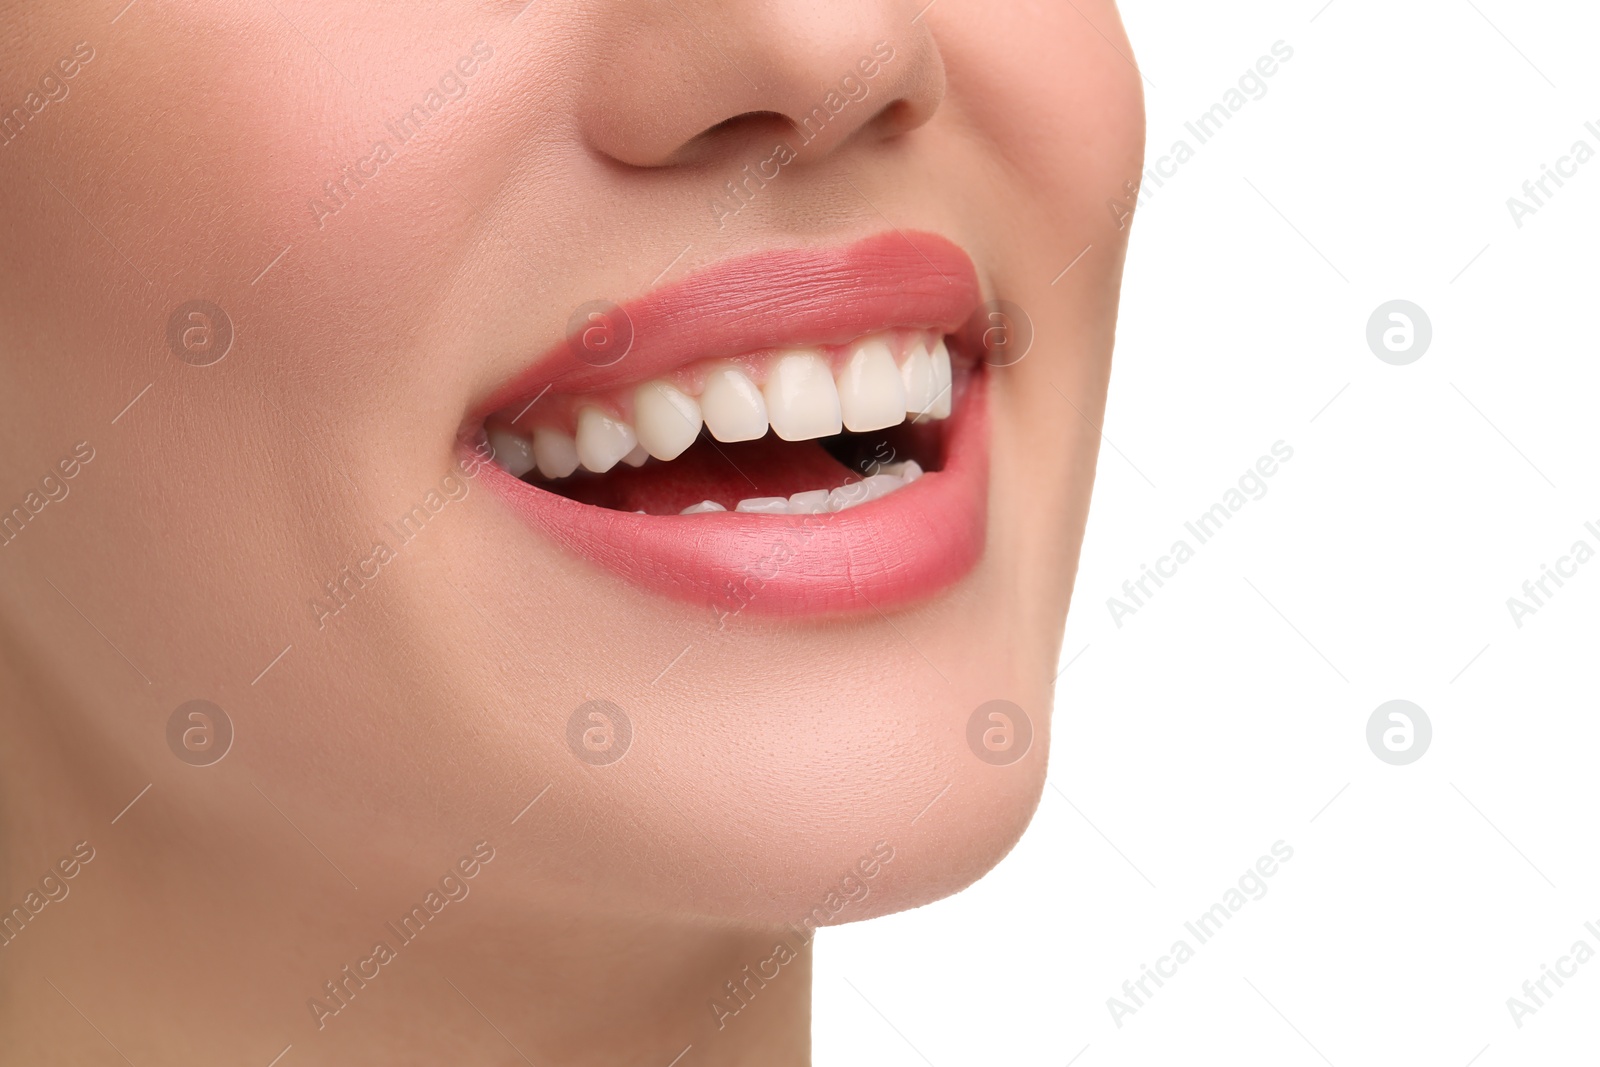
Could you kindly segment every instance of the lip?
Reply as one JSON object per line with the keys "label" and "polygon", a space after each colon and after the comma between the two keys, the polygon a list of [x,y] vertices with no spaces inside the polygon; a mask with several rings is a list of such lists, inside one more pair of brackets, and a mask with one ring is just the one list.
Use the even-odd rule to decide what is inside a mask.
{"label": "lip", "polygon": [[[981,365],[965,376],[944,429],[942,467],[887,496],[838,513],[804,516],[749,515],[735,512],[685,516],[641,515],[592,506],[532,487],[492,464],[484,464],[483,481],[537,530],[572,552],[645,589],[710,608],[719,619],[743,613],[788,616],[881,610],[931,596],[966,575],[981,556],[986,535],[988,472],[987,382]],[[646,379],[689,361],[789,345],[840,344],[870,332],[897,327],[930,327],[955,335],[980,301],[976,273],[970,258],[949,240],[928,233],[890,233],[834,248],[776,250],[725,261],[622,306],[633,327],[635,341],[625,357],[609,367],[589,366],[563,342],[479,406],[475,417],[532,400],[558,379],[564,392],[585,392]]]}
{"label": "lip", "polygon": [[880,329],[898,326],[937,328],[949,335],[964,325],[981,300],[973,261],[958,246],[938,235],[915,232],[880,234],[842,247],[777,250],[731,259],[656,290],[618,308],[631,326],[634,340],[626,355],[610,366],[592,366],[577,357],[566,339],[545,351],[529,368],[473,408],[472,419],[479,422],[493,412],[529,403],[558,380],[563,392],[583,393],[644,380],[695,359],[727,357],[788,345],[841,344]]}

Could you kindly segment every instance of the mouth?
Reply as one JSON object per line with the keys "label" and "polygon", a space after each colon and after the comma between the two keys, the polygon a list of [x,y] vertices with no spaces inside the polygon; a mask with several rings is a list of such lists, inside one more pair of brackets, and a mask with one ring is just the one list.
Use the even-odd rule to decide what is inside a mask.
{"label": "mouth", "polygon": [[707,605],[720,618],[744,612],[791,615],[882,609],[932,595],[968,573],[983,551],[987,489],[987,427],[984,365],[971,355],[959,331],[977,306],[978,284],[970,258],[943,237],[894,233],[838,248],[766,252],[714,266],[621,308],[609,304],[575,322],[571,337],[485,403],[469,422],[462,446],[493,455],[487,482],[531,524],[567,549],[653,592]]}

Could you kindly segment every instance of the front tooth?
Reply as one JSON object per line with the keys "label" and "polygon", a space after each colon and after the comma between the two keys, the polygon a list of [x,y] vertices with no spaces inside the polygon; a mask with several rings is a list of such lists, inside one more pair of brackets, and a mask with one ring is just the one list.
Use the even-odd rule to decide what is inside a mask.
{"label": "front tooth", "polygon": [[836,384],[843,426],[854,432],[865,432],[899,424],[904,420],[907,408],[905,386],[888,344],[881,339],[871,339],[856,346],[848,361],[837,377]]}
{"label": "front tooth", "polygon": [[929,413],[934,419],[943,419],[950,416],[952,409],[952,371],[947,346],[941,337],[931,355],[934,397]]}
{"label": "front tooth", "polygon": [[491,427],[488,431],[487,435],[495,463],[516,477],[521,477],[536,466],[531,440],[513,432],[499,427]]}
{"label": "front tooth", "polygon": [[561,478],[573,474],[579,463],[579,457],[573,438],[557,430],[541,427],[534,430],[533,449],[534,457],[540,473],[547,478]]}
{"label": "front tooth", "polygon": [[701,406],[696,400],[664,381],[651,381],[639,387],[634,395],[634,424],[639,444],[651,455],[660,460],[673,460],[684,452],[699,435],[702,418]]}
{"label": "front tooth", "polygon": [[636,445],[628,455],[624,456],[622,461],[632,467],[641,467],[650,457],[648,451],[641,445]]}
{"label": "front tooth", "polygon": [[691,515],[726,511],[725,507],[713,501],[706,500],[681,510],[680,515]]}
{"label": "front tooth", "polygon": [[735,507],[735,512],[770,514],[789,514],[789,502],[787,498],[781,497],[759,497],[740,500]]}
{"label": "front tooth", "polygon": [[707,428],[717,440],[727,443],[759,439],[766,434],[768,427],[768,408],[762,393],[750,378],[737,368],[723,367],[712,371],[707,377],[699,399],[700,408]]}
{"label": "front tooth", "polygon": [[807,440],[838,434],[842,428],[839,394],[826,361],[815,351],[801,349],[781,356],[772,367],[763,391],[772,428],[779,438],[789,441]]}
{"label": "front tooth", "polygon": [[932,361],[925,343],[918,341],[900,370],[906,397],[906,414],[918,421],[925,417],[935,398]]}
{"label": "front tooth", "polygon": [[639,443],[633,429],[628,423],[612,418],[596,407],[585,407],[578,413],[576,447],[577,453],[584,466],[594,473],[606,473]]}
{"label": "front tooth", "polygon": [[815,490],[795,493],[788,498],[788,510],[790,514],[800,515],[825,513],[828,509],[827,504],[829,496],[829,490]]}

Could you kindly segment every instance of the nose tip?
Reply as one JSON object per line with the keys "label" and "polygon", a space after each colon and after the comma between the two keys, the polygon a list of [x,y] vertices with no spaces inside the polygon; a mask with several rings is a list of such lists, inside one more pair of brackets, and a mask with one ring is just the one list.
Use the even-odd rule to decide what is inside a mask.
{"label": "nose tip", "polygon": [[691,164],[780,137],[806,162],[822,158],[855,139],[887,139],[915,129],[935,115],[945,93],[944,64],[931,32],[903,3],[845,0],[809,5],[803,10],[778,10],[749,2],[673,0],[640,19],[633,6],[596,30],[609,37],[608,62],[594,70],[584,88],[580,117],[592,148],[630,167],[659,167]]}

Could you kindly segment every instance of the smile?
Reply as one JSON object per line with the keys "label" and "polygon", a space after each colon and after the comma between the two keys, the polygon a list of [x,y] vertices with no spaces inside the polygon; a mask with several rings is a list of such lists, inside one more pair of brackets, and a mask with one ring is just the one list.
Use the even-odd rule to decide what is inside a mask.
{"label": "smile", "polygon": [[595,359],[578,344],[560,345],[481,406],[466,439],[494,453],[489,482],[520,515],[564,547],[648,589],[729,611],[800,615],[884,608],[931,595],[967,573],[982,553],[987,493],[986,368],[969,353],[959,333],[979,301],[971,259],[943,237],[887,234],[840,248],[768,252],[716,265],[611,312],[604,328],[625,339],[614,357]]}

